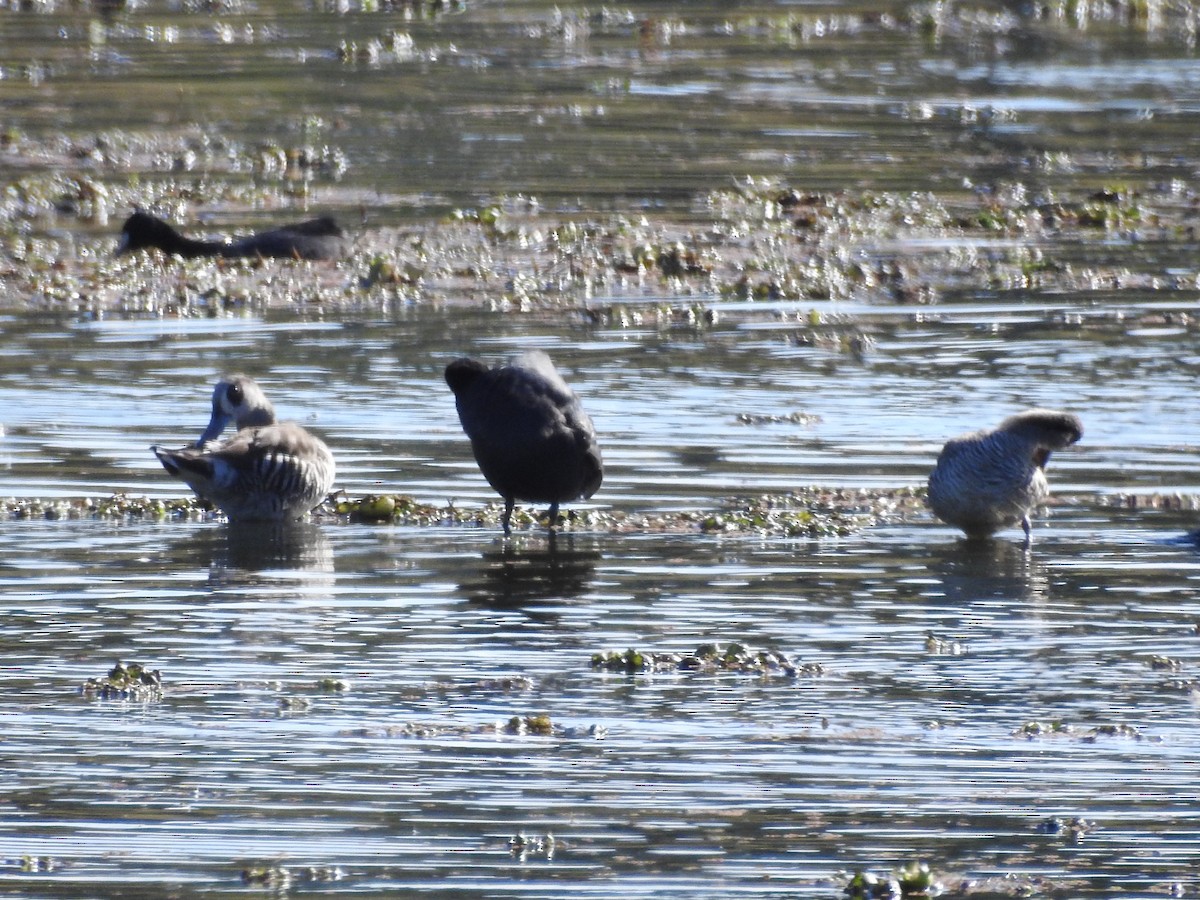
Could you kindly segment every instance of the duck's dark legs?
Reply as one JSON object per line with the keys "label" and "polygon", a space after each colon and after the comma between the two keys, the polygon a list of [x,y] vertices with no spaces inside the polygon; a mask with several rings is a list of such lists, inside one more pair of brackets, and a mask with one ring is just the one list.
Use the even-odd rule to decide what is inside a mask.
{"label": "duck's dark legs", "polygon": [[[515,504],[515,498],[505,498],[505,509],[502,519],[502,523],[505,535],[511,535],[511,520]],[[553,502],[550,507],[547,514],[548,520],[548,529],[552,532],[556,529],[559,519],[559,502]]]}
{"label": "duck's dark legs", "polygon": [[1022,518],[1021,523],[1025,536],[1025,542],[1026,546],[1030,546],[1032,541],[1031,534],[1031,523],[1028,514],[1027,514]]}
{"label": "duck's dark legs", "polygon": [[511,519],[515,503],[515,499],[510,497],[505,497],[505,510],[502,519],[503,531],[506,536],[511,535]]}

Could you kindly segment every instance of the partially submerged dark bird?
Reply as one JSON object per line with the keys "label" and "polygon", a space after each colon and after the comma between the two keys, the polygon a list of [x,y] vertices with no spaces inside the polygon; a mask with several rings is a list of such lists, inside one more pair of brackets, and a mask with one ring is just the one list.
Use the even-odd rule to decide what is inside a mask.
{"label": "partially submerged dark bird", "polygon": [[970,538],[986,537],[1003,528],[1020,522],[1028,542],[1031,532],[1029,513],[1049,497],[1049,488],[1044,471],[1052,451],[1061,450],[1077,442],[1083,435],[1081,420],[1073,414],[1048,409],[1033,409],[1008,417],[995,429],[984,429],[956,437],[946,443],[929,478],[927,503],[940,519],[961,529]]}
{"label": "partially submerged dark bird", "polygon": [[492,368],[477,360],[462,357],[446,366],[445,379],[454,394],[459,417],[483,476],[506,502],[502,523],[506,534],[511,533],[511,518],[515,500],[548,503],[551,529],[557,523],[559,503],[590,498],[602,483],[603,465],[594,427],[574,392],[564,382],[546,353],[530,350],[505,365]]}
{"label": "partially submerged dark bird", "polygon": [[[211,420],[196,445],[175,451],[156,446],[151,448],[169,474],[186,482],[198,495],[222,509],[231,521],[285,520],[299,518],[321,503],[330,491],[335,477],[335,461],[325,443],[294,422],[276,422],[273,406],[254,380],[242,374],[223,377],[213,391]],[[226,441],[216,442],[229,422],[233,422],[238,432]]]}
{"label": "partially submerged dark bird", "polygon": [[333,218],[325,216],[272,229],[229,241],[192,239],[183,235],[165,221],[142,211],[132,214],[124,223],[116,253],[120,255],[141,249],[153,248],[185,258],[210,257],[238,258],[243,257],[267,257],[312,260],[329,259],[344,255],[346,248],[345,234]]}

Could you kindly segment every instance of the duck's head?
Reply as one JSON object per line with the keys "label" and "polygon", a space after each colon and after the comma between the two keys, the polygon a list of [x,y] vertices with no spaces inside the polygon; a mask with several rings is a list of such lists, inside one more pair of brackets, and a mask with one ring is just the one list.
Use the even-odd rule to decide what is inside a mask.
{"label": "duck's head", "polygon": [[179,233],[166,222],[143,211],[135,211],[123,224],[116,251],[116,255],[120,256],[143,248],[167,248],[180,239]]}
{"label": "duck's head", "polygon": [[453,361],[447,367],[444,374],[446,382],[456,397],[467,391],[476,380],[490,371],[487,365],[478,360],[464,357]]}
{"label": "duck's head", "polygon": [[210,420],[197,445],[202,446],[209,441],[217,439],[231,421],[237,429],[269,425],[275,423],[275,413],[272,405],[256,382],[248,376],[240,374],[224,376],[215,386],[212,397],[212,412]]}

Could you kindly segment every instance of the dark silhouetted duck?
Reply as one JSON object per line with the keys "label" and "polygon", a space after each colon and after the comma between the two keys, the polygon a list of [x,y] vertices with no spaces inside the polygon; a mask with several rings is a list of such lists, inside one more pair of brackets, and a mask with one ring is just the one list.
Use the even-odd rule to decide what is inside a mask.
{"label": "dark silhouetted duck", "polygon": [[1084,433],[1080,419],[1071,413],[1042,409],[1033,409],[1008,417],[995,429],[984,429],[954,438],[946,443],[929,478],[928,501],[932,510],[940,519],[961,529],[970,538],[984,538],[1005,527],[1020,523],[1028,541],[1031,535],[1030,512],[1049,497],[1049,488],[1044,471],[1051,452],[1063,449],[1078,441]]}
{"label": "dark silhouetted duck", "polygon": [[326,216],[288,225],[229,241],[201,240],[185,237],[168,223],[147,213],[139,211],[132,214],[124,223],[116,253],[120,255],[141,249],[153,248],[185,258],[210,257],[238,258],[243,257],[265,257],[312,260],[328,259],[342,256],[346,250],[345,234],[333,218]]}
{"label": "dark silhouetted duck", "polygon": [[478,360],[462,358],[447,365],[444,378],[454,394],[459,417],[483,476],[505,501],[503,524],[505,535],[511,532],[511,515],[516,500],[550,504],[550,528],[557,524],[559,503],[591,497],[602,483],[603,465],[592,422],[547,355],[540,351],[530,351],[501,366],[490,368]]}
{"label": "dark silhouetted duck", "polygon": [[[198,495],[222,509],[231,521],[287,520],[302,517],[321,502],[331,490],[335,475],[335,460],[325,443],[294,422],[276,423],[273,406],[254,380],[242,374],[223,377],[213,391],[211,420],[195,446],[173,451],[156,446],[151,448],[169,474],[186,482]],[[231,421],[238,431],[227,441],[216,441]]]}

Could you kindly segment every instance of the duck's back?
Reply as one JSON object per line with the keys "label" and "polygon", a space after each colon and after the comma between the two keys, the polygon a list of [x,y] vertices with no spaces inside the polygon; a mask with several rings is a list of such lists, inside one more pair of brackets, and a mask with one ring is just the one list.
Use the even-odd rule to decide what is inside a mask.
{"label": "duck's back", "polygon": [[602,482],[603,466],[593,424],[574,395],[543,354],[527,354],[511,365],[479,371],[468,385],[456,392],[456,402],[463,427],[471,441],[474,454],[486,479],[499,494],[535,502],[558,502],[590,497]]}
{"label": "duck's back", "polygon": [[156,451],[169,471],[189,484],[198,494],[221,508],[232,521],[298,518],[318,505],[332,488],[336,469],[333,457],[325,443],[294,422],[243,429],[219,446],[175,451]]}
{"label": "duck's back", "polygon": [[233,257],[258,256],[273,258],[326,259],[342,255],[345,249],[345,235],[337,223],[331,216],[323,216],[318,218],[288,225],[255,234],[232,242],[225,247],[223,255]]}
{"label": "duck's back", "polygon": [[1022,520],[1029,510],[1043,502],[1050,492],[1043,471],[1034,461],[1035,447],[1025,440],[1006,431],[984,430],[952,439],[945,444],[930,478],[928,495],[930,507],[939,518],[960,528],[969,535],[984,536]]}

